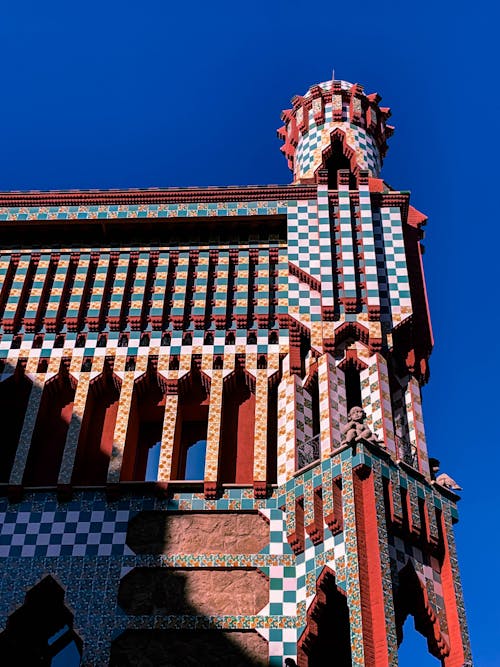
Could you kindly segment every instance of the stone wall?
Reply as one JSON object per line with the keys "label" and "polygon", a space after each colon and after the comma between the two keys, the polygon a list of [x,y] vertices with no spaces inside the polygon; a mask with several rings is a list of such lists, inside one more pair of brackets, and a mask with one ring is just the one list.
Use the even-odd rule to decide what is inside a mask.
{"label": "stone wall", "polygon": [[162,554],[209,553],[242,554],[257,553],[269,543],[269,526],[262,514],[252,513],[220,512],[179,514],[150,511],[141,513],[130,521],[127,536],[127,544],[136,553]]}
{"label": "stone wall", "polygon": [[256,614],[266,605],[269,599],[269,584],[267,578],[256,570],[246,569],[178,569],[154,568],[135,568],[121,580],[118,595],[118,603],[127,614],[137,615],[184,614],[223,614],[227,615]]}
{"label": "stone wall", "polygon": [[222,665],[231,665],[231,667],[263,667],[268,664],[268,646],[266,641],[253,631],[248,632],[211,630],[207,631],[190,631],[174,630],[168,631],[140,630],[125,632],[113,642],[111,653],[110,667],[130,667],[138,665],[142,667],[184,667],[200,665],[207,667],[218,667]]}

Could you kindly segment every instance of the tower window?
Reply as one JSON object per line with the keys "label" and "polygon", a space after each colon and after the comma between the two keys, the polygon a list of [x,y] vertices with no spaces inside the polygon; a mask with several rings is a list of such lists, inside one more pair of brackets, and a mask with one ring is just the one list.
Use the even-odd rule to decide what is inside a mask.
{"label": "tower window", "polygon": [[[330,157],[326,160],[325,167],[328,172],[328,189],[334,190],[338,190],[338,170],[350,170],[351,168],[350,160],[344,155],[342,143],[338,140],[332,141],[332,151]],[[353,173],[351,171],[349,179],[349,189],[356,189],[356,179]]]}

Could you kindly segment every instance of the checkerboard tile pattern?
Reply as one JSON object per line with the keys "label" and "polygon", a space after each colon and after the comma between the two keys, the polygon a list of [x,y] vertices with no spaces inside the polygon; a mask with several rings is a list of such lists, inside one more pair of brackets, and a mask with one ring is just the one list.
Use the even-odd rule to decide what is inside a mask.
{"label": "checkerboard tile pattern", "polygon": [[336,275],[334,278],[334,265],[333,256],[336,255],[336,250],[333,246],[334,241],[331,230],[331,215],[335,213],[330,211],[330,206],[328,193],[328,189],[326,185],[318,184],[318,219],[319,249],[321,284],[321,295],[322,305],[325,310],[333,311],[335,308],[336,284]]}
{"label": "checkerboard tile pattern", "polygon": [[202,217],[225,217],[258,215],[260,216],[286,214],[286,201],[269,201],[240,202],[191,203],[136,205],[104,205],[70,206],[26,207],[0,207],[0,220],[12,222],[30,220],[68,220],[138,218],[179,218]]}
{"label": "checkerboard tile pattern", "polygon": [[349,192],[347,184],[339,186],[339,215],[340,237],[340,260],[339,265],[341,270],[342,280],[342,288],[340,292],[341,303],[343,299],[356,300],[358,283],[355,266],[355,239],[353,235],[353,228],[351,218],[351,205]]}
{"label": "checkerboard tile pattern", "polygon": [[400,208],[396,207],[387,208],[383,207],[381,211],[381,218],[385,257],[385,269],[387,276],[388,292],[392,315],[392,320],[395,325],[407,318],[412,312],[411,296],[410,292],[402,225]]}
{"label": "checkerboard tile pattern", "polygon": [[83,510],[65,511],[60,508],[49,511],[27,512],[7,510],[0,512],[0,557],[5,558],[26,557],[30,558],[68,556],[119,556],[132,553],[125,543],[127,529],[130,512],[121,510]]}
{"label": "checkerboard tile pattern", "polygon": [[334,357],[327,352],[318,359],[318,379],[320,410],[320,428],[321,456],[323,460],[330,456],[332,449],[339,447],[342,439],[342,427],[347,421],[347,409],[344,374],[341,370],[336,367]]}
{"label": "checkerboard tile pattern", "polygon": [[360,372],[361,388],[363,404],[367,417],[367,421],[374,433],[392,455],[397,456],[395,442],[392,409],[387,364],[383,356],[377,353],[368,360],[368,368]]}
{"label": "checkerboard tile pattern", "polygon": [[319,125],[315,122],[313,109],[309,110],[309,130],[303,136],[299,133],[298,143],[294,158],[294,179],[296,183],[301,179],[313,177],[315,172],[322,164],[323,152],[331,145],[331,133],[337,128],[344,132],[346,144],[353,150],[356,156],[356,162],[361,169],[368,169],[371,175],[377,177],[381,167],[381,158],[377,147],[372,137],[362,128],[352,123],[346,122],[333,122],[332,117],[332,104],[328,102],[325,106],[325,122]]}
{"label": "checkerboard tile pattern", "polygon": [[417,452],[419,468],[426,475],[430,475],[425,433],[423,419],[420,387],[414,377],[409,379],[405,395],[406,410],[407,416],[410,442]]}
{"label": "checkerboard tile pattern", "polygon": [[[270,579],[270,602],[257,615],[244,617],[212,616],[207,620],[208,627],[256,629],[270,641],[270,666],[285,655],[296,656],[296,642],[304,627],[306,610],[314,596],[314,583],[326,563],[333,569],[342,567],[345,551],[341,534],[333,537],[325,525],[325,542],[316,548],[305,534],[305,551],[297,559],[292,553],[286,538],[288,518],[281,508],[286,493],[302,492],[305,483],[312,489],[331,481],[331,467],[333,463],[329,460],[291,482],[266,500],[255,500],[251,489],[229,489],[219,500],[207,501],[202,494],[176,494],[169,500],[136,497],[110,503],[98,492],[79,493],[69,504],[58,503],[52,494],[33,494],[14,509],[7,501],[0,501],[0,557],[15,565],[20,580],[27,589],[39,578],[39,568],[56,573],[67,590],[67,600],[75,612],[76,628],[83,635],[86,652],[96,651],[102,660],[109,646],[103,639],[114,627],[114,636],[127,627],[187,628],[200,626],[195,617],[175,616],[129,618],[124,625],[122,616],[116,607],[116,593],[119,579],[133,567],[258,567]],[[153,509],[168,511],[258,510],[269,520],[269,544],[259,554],[238,556],[225,554],[153,556],[134,554],[126,544],[127,521],[139,511]],[[92,618],[85,613],[89,589],[73,590],[68,577],[72,576],[64,565],[78,562],[83,570],[81,576],[85,581],[87,569],[95,573],[105,562],[107,574],[99,589],[107,601],[108,623],[102,625],[103,610],[96,604]],[[0,618],[3,622],[12,610],[13,599],[10,595],[0,601]],[[9,573],[4,570],[4,578],[0,580],[0,588],[10,581]],[[85,642],[89,635],[100,637],[100,641]],[[18,590],[16,600],[23,599],[23,592]]]}
{"label": "checkerboard tile pattern", "polygon": [[[70,503],[59,503],[52,494],[31,494],[20,505],[12,506],[5,500],[0,500],[0,556],[11,566],[2,570],[0,591],[10,591],[0,597],[0,623],[4,621],[27,591],[45,572],[53,572],[67,589],[66,598],[75,613],[76,628],[83,636],[87,660],[105,661],[111,632],[115,636],[126,628],[200,628],[198,617],[159,616],[127,618],[116,608],[116,595],[120,577],[135,567],[258,567],[269,579],[270,601],[256,616],[210,616],[202,621],[207,627],[255,629],[269,641],[270,665],[278,665],[285,655],[296,658],[296,644],[305,627],[307,610],[314,600],[316,581],[326,565],[335,572],[337,584],[346,589],[351,606],[354,664],[363,664],[363,647],[357,640],[361,621],[358,617],[359,585],[357,570],[356,531],[351,467],[362,462],[373,467],[378,510],[384,517],[382,475],[390,475],[389,469],[382,471],[378,459],[358,453],[355,458],[349,448],[326,459],[279,486],[268,499],[255,500],[252,488],[227,488],[218,500],[207,500],[201,493],[174,493],[173,498],[133,497],[111,502],[98,492],[79,492]],[[139,511],[152,509],[166,511],[259,511],[269,520],[269,544],[258,554],[176,554],[160,556],[134,554],[126,545],[127,522]],[[324,523],[324,541],[316,546],[304,532],[304,551],[295,556],[286,538],[294,524],[295,498],[304,497],[305,524],[313,511],[314,493],[318,488],[327,489],[341,473],[343,480],[342,498],[345,521],[344,532],[333,536]],[[401,539],[388,536],[385,542],[390,560],[385,565],[398,571],[411,557],[419,574],[424,578],[431,601],[438,614],[442,605],[442,586],[436,559],[427,562],[420,550],[404,543]],[[78,580],[87,581],[88,572],[94,573],[104,605],[94,605],[92,614],[87,610],[93,595],[86,584],[82,588],[74,587],[76,568],[79,568]],[[410,483],[407,474],[400,471],[400,479],[408,487]],[[433,490],[428,490],[430,502],[437,502]],[[14,583],[10,574],[15,571],[18,578]],[[381,550],[386,538],[380,533]],[[418,495],[424,491],[416,487]]]}
{"label": "checkerboard tile pattern", "polygon": [[368,185],[359,184],[359,208],[361,224],[361,236],[367,300],[368,310],[373,309],[379,312],[380,306],[380,301],[375,244],[373,217],[370,192]]}
{"label": "checkerboard tile pattern", "polygon": [[318,227],[318,202],[315,200],[291,202],[288,207],[287,219],[288,223],[288,257],[289,261],[310,276],[319,279],[321,268],[319,249],[320,241]]}

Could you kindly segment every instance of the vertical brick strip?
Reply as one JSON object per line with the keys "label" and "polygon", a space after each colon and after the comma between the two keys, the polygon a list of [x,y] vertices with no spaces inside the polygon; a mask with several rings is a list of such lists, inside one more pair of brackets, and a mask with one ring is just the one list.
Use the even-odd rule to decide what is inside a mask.
{"label": "vertical brick strip", "polygon": [[318,359],[318,380],[320,411],[320,428],[321,458],[325,459],[329,457],[333,449],[339,447],[341,439],[341,427],[346,421],[346,412],[347,414],[344,374],[342,370],[338,369],[335,365],[335,359],[327,352]]}
{"label": "vertical brick strip", "polygon": [[158,472],[158,482],[167,482],[171,479],[172,473],[172,465],[175,441],[178,411],[178,394],[167,394],[165,400],[165,407],[163,424],[159,465]]}
{"label": "vertical brick strip", "polygon": [[356,470],[353,479],[359,574],[360,595],[365,664],[374,667],[380,667],[389,665],[386,623],[386,613],[381,566],[381,558],[377,520],[377,509],[375,503],[375,493],[373,475],[373,471],[363,467]]}
{"label": "vertical brick strip", "polygon": [[355,250],[351,218],[351,204],[348,184],[339,184],[339,221],[340,225],[341,267],[343,282],[340,292],[340,299],[342,304],[349,309],[348,304],[355,303],[357,298],[357,284],[354,257]]}
{"label": "vertical brick strip", "polygon": [[342,475],[342,498],[344,522],[344,533],[346,556],[346,586],[350,625],[351,641],[352,665],[362,667],[373,664],[365,659],[365,651],[363,638],[364,628],[361,607],[360,574],[358,552],[358,542],[357,521],[354,488],[354,475],[352,467],[351,452],[348,450],[343,452],[341,465]]}
{"label": "vertical brick strip", "polygon": [[426,439],[422,411],[420,386],[415,377],[410,377],[407,387],[405,398],[408,422],[409,434],[411,445],[416,449],[418,460],[418,465],[421,472],[428,477],[430,476]]}
{"label": "vertical brick strip", "polygon": [[444,667],[461,667],[465,661],[472,659],[460,577],[451,517],[449,507],[443,503],[443,511],[441,517],[441,525],[443,533],[444,549],[444,558],[441,573],[441,577],[449,636],[450,655],[444,659]]}
{"label": "vertical brick strip", "polygon": [[256,369],[256,376],[255,422],[254,439],[253,482],[266,482],[267,460],[267,429],[268,407],[268,384],[267,369]]}
{"label": "vertical brick strip", "polygon": [[391,454],[396,455],[396,451],[388,375],[386,362],[382,355],[376,353],[370,358],[368,368],[362,371],[360,375],[362,390],[363,407],[366,413],[368,425],[376,436],[383,444]]}
{"label": "vertical brick strip", "polygon": [[87,372],[83,373],[75,373],[74,376],[78,382],[75,394],[71,419],[68,429],[60,468],[58,478],[58,484],[63,485],[70,484],[72,475],[79,437],[90,384],[90,373]]}
{"label": "vertical brick strip", "polygon": [[380,460],[375,458],[373,461],[373,478],[374,496],[380,560],[380,569],[382,580],[384,603],[384,614],[386,630],[388,657],[388,664],[392,667],[398,666],[398,647],[395,614],[393,591],[393,585],[389,550],[388,529],[386,521],[386,513],[381,465]]}
{"label": "vertical brick strip", "polygon": [[223,369],[214,369],[212,373],[208,422],[206,456],[204,477],[205,481],[213,484],[217,483],[218,476],[219,456],[221,429],[221,420],[223,389]]}
{"label": "vertical brick strip", "polygon": [[120,480],[121,469],[128,427],[135,377],[135,371],[127,371],[122,374],[123,375],[116,422],[114,431],[112,451],[108,469],[107,479],[108,483],[118,483]]}
{"label": "vertical brick strip", "polygon": [[320,184],[318,187],[318,214],[317,212],[318,222],[319,252],[320,263],[321,297],[322,306],[328,314],[333,314],[334,308],[334,286],[331,230],[329,201],[328,194],[328,188],[326,184]]}

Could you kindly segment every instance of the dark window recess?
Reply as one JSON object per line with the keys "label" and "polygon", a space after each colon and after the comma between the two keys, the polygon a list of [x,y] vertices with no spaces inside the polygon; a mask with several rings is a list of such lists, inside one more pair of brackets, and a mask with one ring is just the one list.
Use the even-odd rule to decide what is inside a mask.
{"label": "dark window recess", "polygon": [[[350,170],[351,168],[350,160],[344,155],[342,143],[338,140],[332,141],[332,151],[330,157],[326,160],[325,167],[328,172],[328,189],[334,190],[338,190],[338,170]],[[349,189],[356,189],[356,179],[354,174],[350,173],[349,180]]]}
{"label": "dark window recess", "polygon": [[359,372],[357,370],[353,365],[348,365],[345,371],[346,398],[347,402],[347,408],[348,412],[353,406],[362,406],[361,388]]}

